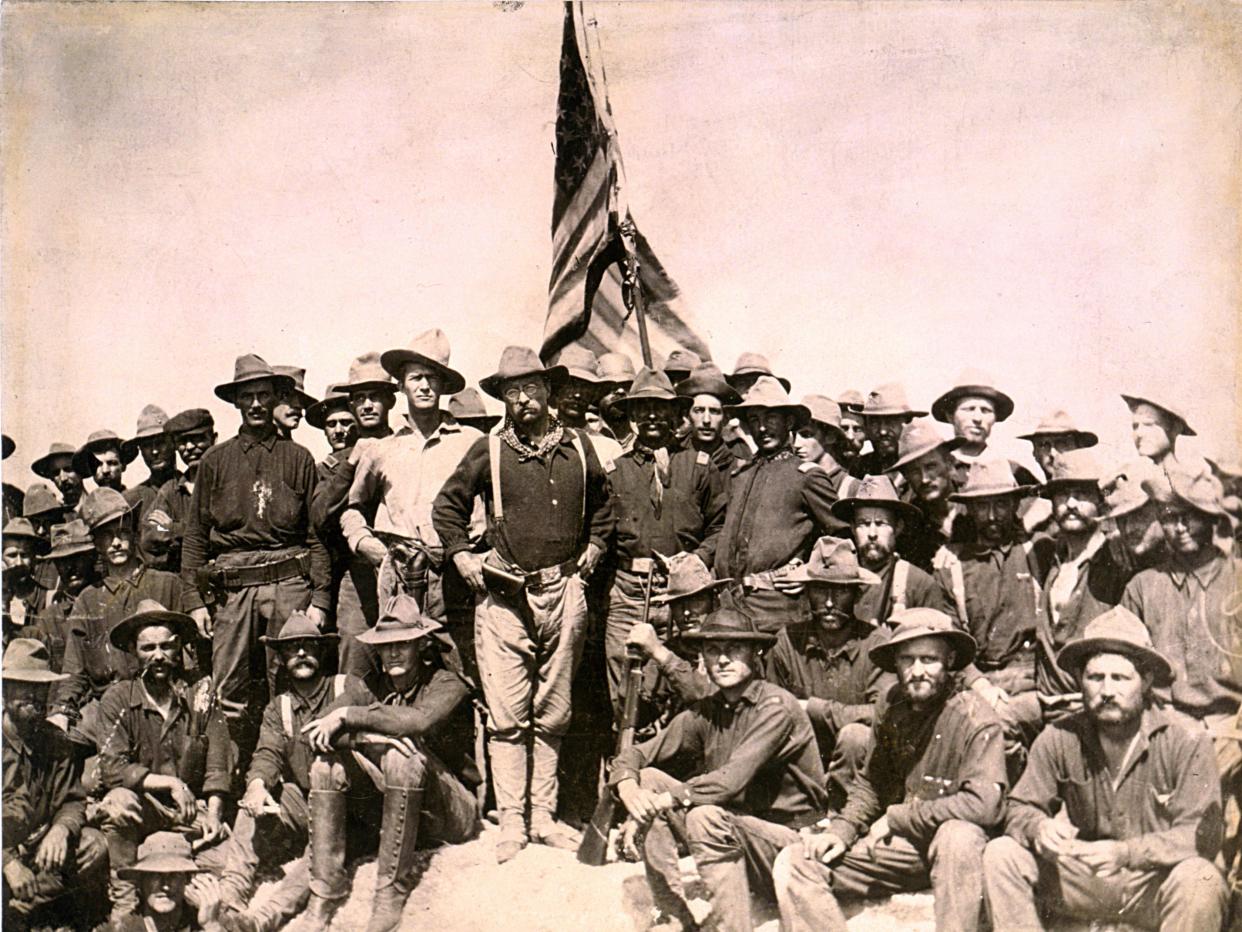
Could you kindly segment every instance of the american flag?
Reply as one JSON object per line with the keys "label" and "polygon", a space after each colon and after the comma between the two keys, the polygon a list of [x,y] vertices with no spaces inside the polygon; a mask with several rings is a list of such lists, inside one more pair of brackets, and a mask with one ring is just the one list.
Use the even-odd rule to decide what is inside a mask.
{"label": "american flag", "polygon": [[[623,220],[632,220],[624,199],[624,171],[596,44],[593,50],[581,1],[565,3],[556,128],[555,189],[552,222],[553,260],[542,352],[544,360],[554,360],[562,347],[575,342],[597,353],[626,351],[636,362],[641,360],[636,325],[631,322],[622,291],[622,269],[618,263],[627,255],[620,232]],[[709,359],[710,353],[686,309],[679,290],[636,227],[632,240],[638,262],[651,347],[656,360],[679,345]]]}

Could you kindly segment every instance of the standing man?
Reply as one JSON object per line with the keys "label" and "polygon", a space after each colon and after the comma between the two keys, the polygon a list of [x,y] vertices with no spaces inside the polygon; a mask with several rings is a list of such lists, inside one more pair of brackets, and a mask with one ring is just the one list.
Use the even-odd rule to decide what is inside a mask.
{"label": "standing man", "polygon": [[48,602],[49,592],[35,577],[36,555],[46,549],[47,543],[36,531],[30,521],[24,518],[13,518],[3,528],[3,620],[2,637],[5,645],[26,626],[33,624]]}
{"label": "standing man", "polygon": [[76,472],[73,464],[76,451],[69,443],[55,442],[50,445],[49,452],[32,463],[31,470],[36,475],[52,481],[59,492],[66,509],[75,510],[83,493],[83,477]]}
{"label": "standing man", "polygon": [[1052,916],[1162,930],[1219,930],[1225,915],[1228,891],[1214,863],[1221,841],[1220,799],[1210,736],[1194,722],[1153,700],[1153,689],[1167,687],[1174,677],[1169,660],[1154,648],[1142,621],[1120,606],[1093,619],[1081,637],[1063,647],[1056,663],[1080,685],[1083,708],[1060,723],[1049,725],[1035,741],[1026,770],[1010,794],[1006,836],[988,843],[982,870],[990,913],[997,932],[1039,931]]}
{"label": "standing man", "polygon": [[[631,817],[648,826],[643,847],[646,876],[660,920],[675,929],[698,929],[686,902],[678,860],[678,837],[686,840],[711,903],[713,927],[728,932],[753,929],[749,893],[755,883],[762,890],[770,886],[773,860],[781,848],[796,841],[798,828],[813,821],[825,805],[824,776],[810,720],[794,696],[758,676],[763,651],[775,638],[756,629],[752,620],[740,612],[724,608],[710,615],[693,637],[702,645],[704,665],[717,692],[680,713],[658,737],[623,751],[612,762],[610,783]],[[674,769],[690,778],[681,781],[669,772]]]}
{"label": "standing man", "polygon": [[[568,374],[556,391],[551,403],[561,423],[567,427],[585,432],[587,428],[586,417],[590,408],[598,403],[609,390],[611,383],[601,378],[598,372],[598,360],[594,352],[572,343],[560,352],[557,362],[566,369]],[[600,463],[608,463],[618,458],[623,451],[620,443],[609,437],[596,433],[588,433]]]}
{"label": "standing man", "polygon": [[629,356],[623,353],[606,353],[599,356],[597,370],[600,379],[607,384],[607,392],[599,399],[599,408],[601,416],[611,435],[625,450],[633,442],[633,429],[628,420],[624,407],[618,404],[629,389],[635,376],[635,369]]}
{"label": "standing man", "polygon": [[[592,446],[581,432],[565,428],[549,411],[550,396],[567,374],[563,367],[546,368],[532,349],[513,346],[504,349],[497,372],[481,381],[482,390],[506,403],[506,423],[499,431],[476,441],[436,497],[432,518],[445,552],[478,598],[475,620],[477,662],[490,715],[488,743],[501,826],[496,858],[502,863],[514,857],[529,839],[522,812],[530,805],[529,838],[555,847],[576,848],[577,838],[556,820],[558,751],[570,719],[570,684],[581,656],[586,629],[585,585],[613,537],[615,523],[606,477]],[[472,552],[470,529],[476,496],[487,504],[486,554]]]}
{"label": "standing man", "polygon": [[1118,563],[1125,567],[1131,578],[1143,570],[1159,566],[1166,560],[1166,544],[1157,503],[1148,493],[1143,482],[1127,466],[1123,471],[1101,479],[1101,489],[1104,493],[1107,516],[1112,527],[1110,544]]}
{"label": "standing man", "polygon": [[304,391],[305,369],[300,367],[283,365],[276,365],[271,368],[278,375],[287,377],[292,382],[282,388],[273,411],[273,418],[277,431],[283,439],[291,439],[292,432],[300,425],[306,408],[316,403],[316,399]]}
{"label": "standing man", "polygon": [[[965,473],[970,464],[985,458],[994,458],[987,450],[991,433],[996,423],[1007,420],[1015,408],[1012,399],[995,387],[991,376],[978,370],[968,369],[958,375],[955,385],[937,399],[932,406],[932,415],[936,420],[953,425],[954,435],[963,442],[953,453]],[[1010,462],[1016,479],[1022,485],[1035,485],[1035,477],[1021,465]]]}
{"label": "standing man", "polygon": [[97,488],[110,488],[122,493],[125,489],[123,475],[125,468],[137,455],[137,449],[123,450],[121,438],[111,430],[100,430],[92,433],[84,445],[78,449],[73,458],[73,469],[80,476],[93,478]]}
{"label": "standing man", "polygon": [[955,673],[971,662],[975,641],[943,613],[930,609],[911,609],[899,617],[890,639],[870,650],[871,661],[900,681],[888,705],[872,724],[871,753],[852,786],[844,810],[831,816],[827,830],[809,833],[780,853],[774,870],[782,930],[845,932],[848,926],[837,897],[865,897],[932,888],[937,932],[972,932],[979,927],[983,891],[981,863],[988,833],[1003,821],[1006,780],[1000,723],[982,698],[964,687]]}
{"label": "standing man", "polygon": [[358,434],[358,422],[350,408],[348,393],[342,391],[342,383],[333,383],[328,386],[323,398],[307,408],[305,419],[312,426],[323,431],[330,450],[329,458],[320,463],[319,476],[321,483],[331,471],[331,465],[325,468],[325,464],[336,464],[335,455],[350,447],[356,442]]}
{"label": "standing man", "polygon": [[181,549],[199,465],[203,456],[217,441],[213,416],[205,409],[197,408],[180,412],[165,423],[164,428],[185,468],[184,472],[162,485],[152,509],[164,512],[172,521],[175,540],[175,566],[180,569]]}
{"label": "standing man", "polygon": [[741,585],[738,603],[763,631],[775,633],[782,625],[801,619],[800,584],[788,582],[787,575],[808,557],[815,540],[841,525],[830,513],[835,497],[828,475],[817,465],[800,461],[792,448],[793,432],[810,422],[810,413],[805,406],[794,404],[775,377],[759,376],[740,404],[729,409],[745,418],[749,432],[759,446],[754,458],[732,470],[725,524],[718,544],[714,568],[718,576],[734,578]]}
{"label": "standing man", "polygon": [[841,410],[837,403],[823,395],[805,395],[801,403],[810,411],[810,422],[798,430],[793,442],[795,452],[803,461],[817,464],[827,473],[835,493],[838,497],[850,494],[854,484],[849,482],[849,473],[841,461],[845,457],[841,450],[848,447],[848,442],[841,428]]}
{"label": "standing man", "polygon": [[864,419],[862,414],[865,403],[862,393],[854,389],[847,389],[835,399],[841,410],[841,429],[847,442],[842,448],[841,462],[849,470],[851,475],[856,475],[854,463],[861,454],[867,439]]}
{"label": "standing man", "polygon": [[1142,395],[1122,394],[1122,398],[1130,409],[1132,437],[1136,451],[1140,456],[1149,459],[1157,466],[1163,467],[1168,459],[1176,460],[1175,448],[1177,439],[1182,436],[1196,436],[1196,432],[1190,427],[1185,413],[1165,403],[1158,402]]}
{"label": "standing man", "polygon": [[[260,636],[276,633],[291,612],[302,609],[322,628],[330,601],[330,566],[327,553],[311,527],[310,510],[316,479],[314,460],[308,450],[278,436],[272,414],[279,395],[292,389],[292,379],[277,374],[262,358],[249,354],[236,359],[234,378],[216,387],[216,396],[238,408],[243,420],[238,435],[207,450],[199,464],[182,550],[184,601],[202,636],[212,640],[213,679],[220,703],[245,763],[257,735],[259,715],[272,689],[278,666],[274,653],[266,657]],[[214,593],[215,615],[202,602],[205,590]],[[200,570],[208,584],[199,589]]]}
{"label": "standing man", "polygon": [[660,369],[668,378],[671,384],[675,386],[689,377],[693,370],[703,365],[703,360],[697,353],[680,347],[675,347],[668,355]]}
{"label": "standing man", "polygon": [[[693,370],[687,378],[676,384],[676,392],[683,402],[690,423],[689,444],[694,451],[708,453],[714,466],[726,476],[738,464],[739,454],[735,445],[724,442],[725,407],[741,403],[741,397],[725,380],[723,375],[715,365],[708,363]],[[750,451],[742,444],[746,454],[741,459],[750,459]]]}
{"label": "standing man", "polygon": [[859,479],[867,475],[878,475],[896,471],[896,464],[900,458],[899,445],[903,428],[914,419],[926,416],[927,412],[911,409],[907,402],[904,387],[898,383],[886,383],[869,393],[862,409],[864,428],[872,447],[871,451],[857,457],[852,465],[853,475]]}
{"label": "standing man", "polygon": [[1092,432],[1079,429],[1071,416],[1063,410],[1057,409],[1044,415],[1031,432],[1017,437],[1031,442],[1033,455],[1047,479],[1051,476],[1054,457],[1077,450],[1094,447],[1098,444],[1098,436]]}
{"label": "standing man", "polygon": [[447,405],[448,412],[458,423],[475,429],[484,434],[490,433],[503,418],[499,415],[489,414],[478,391],[472,387],[467,387],[449,398]]}
{"label": "standing man", "polygon": [[121,444],[122,452],[127,461],[135,459],[140,453],[150,475],[137,485],[125,491],[126,499],[137,506],[136,510],[140,520],[152,505],[164,483],[177,479],[176,458],[172,437],[164,430],[169,417],[162,408],[148,403],[139,414],[135,436]]}

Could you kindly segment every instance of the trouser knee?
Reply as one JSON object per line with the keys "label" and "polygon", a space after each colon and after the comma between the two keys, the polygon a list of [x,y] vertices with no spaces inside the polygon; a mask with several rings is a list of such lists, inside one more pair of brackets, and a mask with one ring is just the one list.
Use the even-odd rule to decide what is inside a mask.
{"label": "trouser knee", "polygon": [[773,867],[773,886],[779,900],[784,899],[791,890],[796,890],[807,885],[831,885],[831,870],[821,862],[806,857],[800,841],[786,847],[777,855]]}
{"label": "trouser knee", "polygon": [[983,854],[988,841],[985,833],[981,827],[973,823],[960,820],[950,820],[939,827],[934,835],[929,852],[933,870],[947,868],[953,876],[960,870],[979,870]]}
{"label": "trouser knee", "polygon": [[394,749],[386,752],[382,760],[382,770],[387,786],[396,787],[415,788],[421,786],[424,780],[427,766],[426,757],[419,751],[408,755]]}
{"label": "trouser knee", "polygon": [[1161,886],[1160,896],[1163,903],[1209,908],[1217,904],[1221,910],[1228,897],[1228,888],[1223,876],[1214,864],[1202,858],[1194,857],[1181,862],[1172,869]]}
{"label": "trouser knee", "polygon": [[309,779],[311,791],[342,791],[346,788],[348,783],[344,766],[340,761],[328,756],[317,756],[312,762],[309,769]]}
{"label": "trouser knee", "polygon": [[1027,848],[1011,837],[1005,836],[991,840],[985,847],[982,856],[983,874],[986,880],[1022,880],[1033,885],[1038,877],[1038,866],[1034,854]]}
{"label": "trouser knee", "polygon": [[719,859],[740,850],[734,837],[732,822],[727,811],[720,806],[705,805],[692,808],[687,812],[685,822],[687,839],[694,857],[696,861]]}
{"label": "trouser knee", "polygon": [[102,869],[108,859],[108,849],[106,841],[102,833],[92,828],[84,828],[80,834],[77,844],[77,872],[81,875]]}
{"label": "trouser knee", "polygon": [[865,758],[867,752],[871,731],[869,727],[860,723],[850,723],[843,727],[837,735],[833,752],[834,764],[843,765],[852,772],[860,768]]}

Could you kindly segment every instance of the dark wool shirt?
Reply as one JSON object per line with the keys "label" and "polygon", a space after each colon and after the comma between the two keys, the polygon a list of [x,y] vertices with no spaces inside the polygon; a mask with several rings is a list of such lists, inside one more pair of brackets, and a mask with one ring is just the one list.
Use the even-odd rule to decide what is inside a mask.
{"label": "dark wool shirt", "polygon": [[717,692],[678,714],[659,736],[621,752],[612,763],[610,785],[614,786],[627,779],[636,779],[644,767],[688,767],[697,774],[671,792],[681,806],[715,805],[780,824],[803,825],[815,821],[826,804],[825,776],[810,720],[787,690],[755,678],[735,703],[728,702]]}
{"label": "dark wool shirt", "polygon": [[972,822],[986,829],[998,826],[1003,818],[1006,775],[1001,722],[985,701],[972,691],[956,691],[937,708],[914,710],[898,685],[888,695],[886,708],[872,725],[871,748],[865,767],[857,774],[843,811],[831,821],[830,829],[849,847],[881,816],[886,816],[893,833],[918,842],[929,842],[941,824],[954,819]]}
{"label": "dark wool shirt", "polygon": [[154,476],[149,476],[140,483],[125,490],[123,496],[128,503],[137,506],[135,510],[138,521],[149,511],[158,500],[161,492],[164,487],[177,481],[180,475],[175,469],[171,474],[162,474],[158,478]]}
{"label": "dark wool shirt", "polygon": [[164,511],[174,521],[174,533],[179,543],[183,539],[186,524],[192,501],[191,481],[184,475],[179,475],[175,478],[169,480],[161,486],[151,508]]}
{"label": "dark wool shirt", "polygon": [[[855,614],[875,626],[887,625],[897,598],[902,594],[894,591],[894,575],[898,559],[891,559],[881,570],[871,570],[881,577],[880,583],[861,589],[856,603]],[[903,604],[907,608],[923,607],[936,609],[952,616],[955,612],[951,600],[933,578],[917,566],[907,562],[905,587]]]}
{"label": "dark wool shirt", "polygon": [[82,760],[58,729],[48,726],[41,727],[31,736],[22,736],[5,715],[3,724],[3,860],[6,865],[17,856],[17,847],[36,842],[51,825],[62,825],[72,838],[78,836],[85,823],[85,794],[81,784]]}
{"label": "dark wool shirt", "polygon": [[313,457],[306,449],[273,433],[261,437],[244,432],[209,449],[200,462],[182,546],[182,578],[186,585],[186,611],[202,607],[196,584],[196,571],[211,559],[230,552],[276,551],[307,546],[311,556],[312,604],[326,611],[330,606],[330,567],[327,551],[314,533],[309,516],[317,476]]}
{"label": "dark wool shirt", "polygon": [[1220,849],[1223,825],[1219,779],[1212,739],[1202,725],[1172,710],[1150,705],[1144,709],[1137,742],[1115,784],[1093,722],[1084,711],[1049,726],[1034,741],[1025,770],[1010,795],[1006,833],[1032,848],[1042,824],[1063,808],[1082,841],[1112,840],[1125,842],[1125,866],[1136,871],[1167,869],[1196,856],[1212,861]]}
{"label": "dark wool shirt", "polygon": [[494,517],[488,437],[478,439],[440,490],[433,507],[433,525],[444,547],[446,559],[471,547],[469,529],[475,496],[482,496],[487,506],[486,542],[506,561],[527,572],[564,563],[582,552],[589,540],[606,552],[614,532],[615,522],[606,478],[588,435],[578,431],[586,458],[585,488],[583,463],[571,439],[574,430],[566,427],[560,442],[545,456],[528,456],[522,460],[509,444],[500,442],[500,480],[504,518],[499,527]]}

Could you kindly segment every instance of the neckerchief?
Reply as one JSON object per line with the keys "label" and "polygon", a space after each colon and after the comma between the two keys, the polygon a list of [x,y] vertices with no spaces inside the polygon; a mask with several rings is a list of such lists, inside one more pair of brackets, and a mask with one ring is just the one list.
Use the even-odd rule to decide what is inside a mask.
{"label": "neckerchief", "polygon": [[520,463],[530,459],[543,459],[549,455],[563,439],[564,430],[559,420],[554,417],[549,417],[549,429],[543,440],[537,448],[529,445],[515,430],[511,418],[506,415],[504,426],[498,436],[516,452]]}
{"label": "neckerchief", "polygon": [[670,457],[667,447],[661,447],[652,449],[636,443],[633,448],[634,459],[641,464],[649,460],[652,464],[652,475],[650,485],[650,496],[656,519],[661,516],[663,492],[670,485]]}

